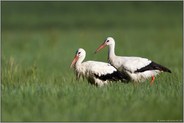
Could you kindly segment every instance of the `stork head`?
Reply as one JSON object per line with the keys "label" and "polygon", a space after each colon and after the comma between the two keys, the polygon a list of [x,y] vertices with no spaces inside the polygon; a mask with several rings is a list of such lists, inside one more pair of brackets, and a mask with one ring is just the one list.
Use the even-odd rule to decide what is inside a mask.
{"label": "stork head", "polygon": [[108,46],[116,44],[115,43],[115,42],[113,38],[111,37],[107,37],[109,38],[106,38],[104,42],[96,49],[95,53],[96,53],[108,45]]}
{"label": "stork head", "polygon": [[78,63],[78,61],[81,62],[83,61],[86,55],[86,53],[84,49],[80,48],[76,51],[76,52],[75,56],[70,66],[71,67],[73,67],[74,63],[75,65],[77,61]]}

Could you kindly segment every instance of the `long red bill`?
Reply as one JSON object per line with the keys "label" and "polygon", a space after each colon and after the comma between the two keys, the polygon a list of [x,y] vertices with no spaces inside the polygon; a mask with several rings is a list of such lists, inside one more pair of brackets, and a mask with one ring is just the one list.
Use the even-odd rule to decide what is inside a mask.
{"label": "long red bill", "polygon": [[77,61],[79,57],[76,55],[75,56],[70,66],[71,69],[73,66]]}
{"label": "long red bill", "polygon": [[105,47],[107,45],[104,43],[102,44],[96,49],[95,53],[96,53]]}

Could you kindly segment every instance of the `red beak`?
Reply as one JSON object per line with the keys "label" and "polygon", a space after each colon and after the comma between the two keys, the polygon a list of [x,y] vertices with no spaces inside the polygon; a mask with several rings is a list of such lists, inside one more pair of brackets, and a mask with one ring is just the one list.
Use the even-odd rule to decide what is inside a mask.
{"label": "red beak", "polygon": [[106,43],[101,44],[96,50],[95,53],[96,53],[102,49],[107,46]]}
{"label": "red beak", "polygon": [[76,55],[75,56],[70,66],[71,69],[73,66],[77,61],[79,57]]}

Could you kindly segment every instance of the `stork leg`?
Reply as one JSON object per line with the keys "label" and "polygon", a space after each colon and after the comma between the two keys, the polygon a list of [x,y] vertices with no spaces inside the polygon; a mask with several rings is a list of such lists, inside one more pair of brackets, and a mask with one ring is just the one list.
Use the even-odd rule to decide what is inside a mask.
{"label": "stork leg", "polygon": [[152,80],[151,80],[150,84],[151,86],[154,82],[155,78],[155,76],[152,76]]}

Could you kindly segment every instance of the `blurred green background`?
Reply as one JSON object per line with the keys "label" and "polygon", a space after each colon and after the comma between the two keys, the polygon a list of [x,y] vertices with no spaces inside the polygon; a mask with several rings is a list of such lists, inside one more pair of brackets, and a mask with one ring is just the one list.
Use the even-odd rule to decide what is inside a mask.
{"label": "blurred green background", "polygon": [[[183,1],[172,2],[134,2],[72,2],[6,2],[1,2],[2,20],[2,88],[2,120],[5,121],[146,121],[169,120],[182,120],[182,45]],[[107,62],[107,48],[94,56],[94,52],[107,36],[112,36],[116,41],[116,55],[139,56],[148,58],[165,66],[169,67],[173,71],[172,75],[164,74],[155,81],[155,88],[149,88],[149,81],[137,88],[132,85],[113,85],[104,89],[98,89],[91,86],[86,82],[75,82],[74,75],[72,71],[69,67],[74,55],[75,51],[80,47],[85,49],[87,53],[86,60],[94,60]],[[146,96],[148,91],[160,93],[160,96],[156,95]],[[108,103],[105,108],[100,106],[114,98],[114,102]],[[95,98],[93,103],[88,104],[90,98],[87,97]],[[99,93],[103,93],[105,95],[99,97]],[[129,101],[136,101],[130,105]],[[135,108],[127,109],[131,105]],[[75,115],[71,115],[72,110]],[[148,105],[144,104],[148,101]],[[85,94],[86,90],[89,93]],[[89,109],[88,105],[92,106]],[[148,112],[151,115],[147,116]]]}

